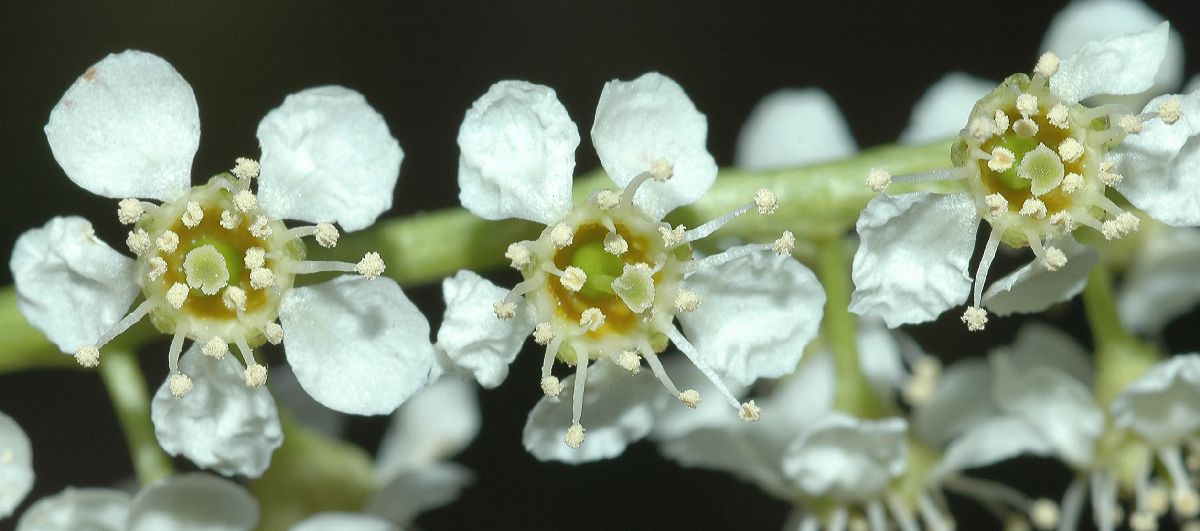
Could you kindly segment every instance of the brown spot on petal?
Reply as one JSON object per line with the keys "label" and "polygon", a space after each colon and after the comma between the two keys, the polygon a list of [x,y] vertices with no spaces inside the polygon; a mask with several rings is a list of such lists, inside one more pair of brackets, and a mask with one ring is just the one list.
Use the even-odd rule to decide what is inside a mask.
{"label": "brown spot on petal", "polygon": [[82,78],[87,81],[94,81],[97,77],[99,73],[98,69],[93,66],[87,69],[83,75]]}

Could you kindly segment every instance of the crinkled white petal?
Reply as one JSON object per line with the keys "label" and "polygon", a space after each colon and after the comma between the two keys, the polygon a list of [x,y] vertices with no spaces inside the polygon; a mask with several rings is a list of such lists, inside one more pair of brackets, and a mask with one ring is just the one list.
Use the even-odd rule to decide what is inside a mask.
{"label": "crinkled white petal", "polygon": [[[1041,51],[1054,52],[1064,59],[1089,42],[1101,40],[1108,37],[1152,29],[1165,19],[1139,0],[1077,0],[1061,10],[1051,21],[1041,47]],[[1143,93],[1149,95],[1133,106],[1138,107],[1154,95],[1176,90],[1183,78],[1184,60],[1183,44],[1179,34],[1172,27],[1163,62],[1155,76],[1153,86]]]}
{"label": "crinkled white petal", "polygon": [[12,418],[0,411],[0,519],[9,515],[21,503],[32,487],[35,477],[32,462],[31,444],[25,433]]}
{"label": "crinkled white petal", "polygon": [[289,531],[400,531],[400,528],[388,521],[369,514],[334,512],[326,512],[316,514],[291,527]]}
{"label": "crinkled white petal", "polygon": [[856,225],[861,241],[854,257],[852,275],[855,286],[849,310],[859,315],[881,317],[891,327],[933,320],[944,311],[960,304],[967,298],[971,288],[971,277],[967,274],[979,220],[972,199],[965,194],[910,193],[893,196],[881,195],[871,200],[860,216]]}
{"label": "crinkled white petal", "polygon": [[669,78],[658,73],[647,73],[632,81],[609,81],[604,87],[598,104],[591,134],[593,143],[604,169],[618,186],[623,187],[639,174],[649,170],[655,161],[664,160],[673,166],[673,177],[664,183],[648,182],[637,193],[634,202],[650,216],[660,218],[676,208],[697,201],[715,181],[717,170],[716,162],[706,148],[707,120],[696,108],[680,86]]}
{"label": "crinkled white petal", "polygon": [[739,133],[735,155],[735,166],[752,169],[764,169],[808,164],[847,157],[857,151],[858,147],[837,105],[827,93],[817,88],[779,90],[763,98],[755,107]]}
{"label": "crinkled white petal", "polygon": [[572,179],[575,162],[574,153],[580,141],[578,130],[551,88],[522,81],[502,81],[493,85],[467,112],[458,134],[460,151],[458,179],[461,204],[475,214],[486,219],[521,218],[551,225],[563,216],[572,208]]}
{"label": "crinkled white petal", "polygon": [[345,413],[371,415],[391,413],[410,396],[425,385],[434,356],[427,320],[392,279],[384,277],[371,280],[343,275],[326,283],[293,289],[284,296],[280,308],[280,320],[284,330],[286,356],[302,387],[316,400],[326,406]]}
{"label": "crinkled white petal", "polygon": [[134,261],[118,253],[96,237],[90,223],[82,217],[54,217],[42,227],[26,231],[17,240],[10,263],[18,298],[18,307],[31,324],[40,330],[65,353],[73,354],[77,348],[92,344],[124,317],[140,291],[136,278],[136,265]]}
{"label": "crinkled white petal", "polygon": [[257,134],[262,152],[258,193],[259,205],[276,217],[317,222],[337,222],[347,231],[359,230],[371,225],[380,214],[390,208],[404,153],[396,139],[392,136],[383,117],[371,107],[360,93],[340,86],[324,86],[304,90],[288,96],[281,106],[270,111],[259,124]]}
{"label": "crinkled white petal", "polygon": [[977,102],[984,96],[992,92],[996,86],[995,82],[981,79],[959,72],[953,72],[944,76],[928,89],[914,107],[907,126],[900,136],[900,141],[906,143],[922,143],[948,139],[958,134],[963,127]]}
{"label": "crinkled white petal", "polygon": [[983,306],[997,315],[1004,316],[1014,313],[1033,313],[1040,312],[1057,303],[1069,300],[1082,291],[1086,284],[1089,273],[1098,260],[1097,252],[1067,237],[1056,240],[1051,244],[1062,250],[1068,258],[1067,264],[1056,271],[1050,271],[1038,259],[989,284],[982,298]]}
{"label": "crinkled white petal", "polygon": [[145,487],[133,500],[129,514],[128,531],[249,531],[254,528],[259,518],[258,503],[245,488],[231,481],[203,473],[189,473],[170,477]]}
{"label": "crinkled white petal", "polygon": [[469,445],[479,431],[481,422],[476,390],[473,385],[451,376],[440,379],[419,392],[399,408],[393,416],[376,453],[375,472],[380,481],[387,482],[404,471],[430,465],[457,453]]}
{"label": "crinkled white petal", "polygon": [[581,423],[586,430],[586,439],[578,449],[569,448],[563,441],[571,420],[574,374],[562,380],[564,390],[558,398],[542,397],[530,412],[523,433],[523,445],[536,458],[543,461],[558,461],[574,464],[610,458],[620,455],[628,445],[646,436],[652,427],[654,416],[654,403],[657,395],[663,392],[661,385],[647,369],[634,375],[603,359],[594,363],[588,370]]}
{"label": "crinkled white petal", "polygon": [[1012,416],[999,415],[980,422],[952,441],[931,473],[932,477],[936,478],[962,470],[990,465],[1002,461],[1025,454],[1043,456],[1052,455],[1055,449],[1037,430],[1023,419]]}
{"label": "crinkled white petal", "polygon": [[880,319],[866,318],[859,320],[857,331],[857,340],[860,368],[875,394],[882,399],[889,401],[907,378],[908,374],[903,365],[904,353],[919,356],[924,354],[923,350],[910,338],[899,332],[888,329]]}
{"label": "crinkled white petal", "polygon": [[954,363],[943,371],[938,378],[937,386],[927,402],[913,410],[912,416],[913,430],[924,441],[937,447],[945,446],[955,437],[996,414],[998,410],[991,400],[991,370],[984,359],[968,359]]}
{"label": "crinkled white petal", "polygon": [[840,500],[862,500],[874,498],[906,469],[908,449],[906,420],[896,417],[879,420],[863,420],[840,413],[832,413],[819,419],[801,433],[785,452],[781,463],[784,472],[805,494],[821,497],[828,496]]}
{"label": "crinkled white petal", "polygon": [[1187,93],[1191,93],[1197,90],[1200,90],[1200,75],[1196,75],[1191,78],[1188,81],[1184,86],[1182,92],[1186,94]]}
{"label": "crinkled white petal", "polygon": [[772,378],[793,372],[803,352],[804,347],[816,334],[826,298],[823,288],[812,272],[791,257],[762,252],[754,252],[715,267],[703,269],[687,278],[688,287],[697,294],[702,302],[694,311],[678,314],[685,336],[693,343],[706,363],[720,374],[736,383],[748,385],[761,377]]}
{"label": "crinkled white petal", "polygon": [[1091,386],[1093,382],[1092,367],[1089,354],[1075,339],[1060,329],[1041,322],[1030,322],[1021,326],[1016,337],[1007,349],[1011,355],[1013,365],[1017,367],[1025,367],[1046,366],[1055,368],[1070,376],[1085,386]]}
{"label": "crinkled white petal", "polygon": [[419,468],[404,471],[372,494],[364,510],[368,512],[402,524],[412,522],[421,512],[449,504],[458,498],[462,490],[473,482],[473,475],[469,470],[451,462],[443,462]]}
{"label": "crinkled white petal", "polygon": [[43,498],[32,504],[19,520],[16,527],[16,531],[126,531],[132,499],[130,495],[119,490],[102,488],[77,488],[69,487],[60,493]]}
{"label": "crinkled white petal", "polygon": [[268,379],[271,394],[281,408],[290,413],[292,418],[325,435],[334,438],[341,438],[344,434],[347,419],[345,415],[321,405],[305,392],[288,364],[276,364],[270,367]]}
{"label": "crinkled white petal", "polygon": [[1105,416],[1087,386],[1061,370],[1048,365],[1018,367],[1006,353],[992,354],[991,360],[993,376],[993,398],[1005,413],[1021,419],[1034,428],[1054,450],[1057,456],[1073,466],[1082,467],[1091,463],[1096,441],[1104,430]]}
{"label": "crinkled white petal", "polygon": [[129,50],[118,54],[111,54],[90,68],[71,86],[52,110],[45,130],[53,155],[70,179],[78,185],[94,193],[111,198],[136,197],[171,200],[189,189],[192,160],[198,148],[200,131],[197,105],[191,87],[167,61],[151,53]]}
{"label": "crinkled white petal", "polygon": [[1191,353],[1176,356],[1155,365],[1143,375],[1126,386],[1113,401],[1112,408],[1115,424],[1135,432],[1157,446],[1173,446],[1188,438],[1195,436],[1200,427],[1200,354]]}
{"label": "crinkled white petal", "polygon": [[1200,230],[1188,228],[1168,228],[1147,236],[1127,269],[1117,295],[1117,308],[1124,325],[1137,332],[1157,332],[1163,329],[1169,321],[1183,314],[1200,302],[1200,282],[1195,281],[1200,275]]}
{"label": "crinkled white petal", "polygon": [[1116,95],[1137,94],[1149,89],[1153,86],[1157,72],[1166,55],[1170,24],[1163,22],[1151,28],[1143,31],[1112,36],[1085,44],[1070,56],[1063,58],[1057,73],[1049,79],[1051,91],[1061,98],[1072,101],[1079,101],[1094,95]]}
{"label": "crinkled white petal", "polygon": [[524,304],[519,307],[516,316],[510,319],[496,319],[492,305],[506,296],[508,292],[473,272],[464,270],[442,281],[442,290],[446,308],[435,346],[445,356],[438,356],[444,370],[468,374],[486,388],[495,388],[508,376],[508,366],[515,358],[534,326],[533,317]]}
{"label": "crinkled white petal", "polygon": [[1127,136],[1110,154],[1116,162],[1116,171],[1125,177],[1114,187],[1135,206],[1143,210],[1155,219],[1174,226],[1192,226],[1200,224],[1200,137],[1200,89],[1185,96],[1161,96],[1150,101],[1145,108],[1145,112],[1155,112],[1163,101],[1171,97],[1180,97],[1182,116],[1178,122],[1168,125],[1156,119],[1145,123],[1142,133]]}
{"label": "crinkled white petal", "polygon": [[151,403],[151,417],[160,446],[170,455],[184,455],[199,467],[214,470],[226,476],[239,475],[255,478],[267,469],[273,453],[283,442],[283,434],[274,400],[266,388],[252,389],[246,386],[243,374],[244,368],[231,354],[218,361],[203,354],[200,343],[195,343],[180,359],[180,371],[193,379],[193,389],[180,399],[171,394],[168,377],[158,389]]}

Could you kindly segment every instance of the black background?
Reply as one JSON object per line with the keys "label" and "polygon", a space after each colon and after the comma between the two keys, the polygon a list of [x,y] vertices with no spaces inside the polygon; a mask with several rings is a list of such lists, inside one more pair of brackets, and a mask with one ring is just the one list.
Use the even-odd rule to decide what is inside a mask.
{"label": "black background", "polygon": [[[259,119],[290,93],[315,85],[340,84],[359,90],[384,117],[406,153],[390,217],[456,205],[457,130],[466,108],[496,80],[521,79],[552,86],[585,137],[576,156],[580,172],[599,165],[586,137],[603,82],[657,69],[680,83],[709,121],[708,147],[721,165],[730,165],[737,131],[757,99],[778,88],[815,86],[827,90],[840,105],[861,147],[890,142],[904,127],[912,104],[940,75],[957,70],[992,79],[1033,68],[1046,25],[1063,3],[908,3],[858,2],[769,4],[690,2],[548,2],[503,3],[297,2],[112,3],[0,2],[0,226],[0,256],[6,262],[16,236],[56,215],[81,214],[92,220],[101,236],[119,249],[124,235],[113,214],[116,202],[94,196],[69,182],[52,157],[42,130],[51,109],[76,76],[109,53],[136,47],[165,57],[193,87],[200,110],[202,141],[193,166],[197,182],[229,167],[234,157],[258,154],[254,133]],[[456,504],[424,514],[418,522],[423,528],[571,529],[775,529],[783,522],[789,506],[723,474],[680,468],[659,458],[650,444],[638,444],[616,460],[576,467],[538,463],[521,448],[520,433],[526,413],[540,395],[535,378],[540,355],[529,349],[519,359],[502,388],[481,393],[484,431],[459,460],[477,473],[477,482]],[[88,371],[48,371],[0,376],[0,408],[24,426],[34,443],[38,480],[30,501],[70,486],[106,486],[131,475],[120,432],[97,375]],[[968,336],[952,316],[913,331],[927,348],[945,358],[979,355],[1010,338],[1019,319],[1003,320],[984,334]],[[1068,478],[1061,467],[1033,461],[1011,475],[1024,491],[1057,498]],[[1187,75],[1197,73],[1196,18],[1184,16],[1187,3],[1150,2],[1185,36]],[[370,450],[377,444],[385,420],[376,418],[351,420],[351,437]],[[153,389],[166,373],[165,341],[145,348],[143,364]],[[430,285],[407,290],[429,316],[441,315],[440,289]],[[960,529],[989,529],[1000,525],[965,504]],[[1049,318],[1081,333],[1078,303]],[[1179,334],[1174,350],[1196,347],[1191,336]],[[0,282],[11,283],[8,268],[0,268]]]}

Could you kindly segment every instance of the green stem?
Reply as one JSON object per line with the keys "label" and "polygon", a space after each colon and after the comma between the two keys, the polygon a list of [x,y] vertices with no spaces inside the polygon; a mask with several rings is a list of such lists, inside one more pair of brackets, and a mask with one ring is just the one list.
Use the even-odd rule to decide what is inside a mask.
{"label": "green stem", "polygon": [[833,353],[836,371],[835,408],[862,418],[881,418],[889,413],[888,409],[873,391],[861,368],[857,342],[856,317],[848,311],[852,287],[850,277],[849,251],[841,237],[831,237],[817,241],[818,276],[826,292],[827,299],[821,329],[823,339]]}
{"label": "green stem", "polygon": [[1156,349],[1145,344],[1128,331],[1120,321],[1113,292],[1111,275],[1105,263],[1101,262],[1093,268],[1083,293],[1084,307],[1093,338],[1095,353],[1094,387],[1099,402],[1106,407],[1127,384],[1140,376],[1153,365],[1162,359],[1163,355]]}
{"label": "green stem", "polygon": [[173,467],[170,459],[159,447],[150,418],[149,398],[143,375],[139,367],[134,351],[114,346],[104,352],[98,370],[105,385],[127,442],[132,463],[139,480],[143,486],[173,474]]}

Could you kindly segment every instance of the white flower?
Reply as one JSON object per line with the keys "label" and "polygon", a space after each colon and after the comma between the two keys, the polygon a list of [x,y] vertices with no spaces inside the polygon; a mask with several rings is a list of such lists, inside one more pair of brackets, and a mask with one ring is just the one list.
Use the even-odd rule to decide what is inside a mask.
{"label": "white flower", "polygon": [[1182,315],[1200,302],[1200,284],[1194,281],[1200,274],[1200,232],[1193,228],[1153,226],[1144,236],[1126,271],[1118,291],[1118,307],[1122,324],[1137,332],[1159,332],[1173,319]]}
{"label": "white flower", "polygon": [[399,527],[384,519],[371,515],[358,513],[326,512],[314,515],[291,527],[290,531],[401,531]]}
{"label": "white flower", "polygon": [[254,528],[259,518],[258,504],[246,489],[230,481],[202,473],[188,473],[168,478],[147,486],[132,498],[122,491],[103,488],[68,488],[61,493],[38,500],[21,516],[16,531],[73,531],[83,529],[99,531],[160,531],[166,529],[177,531],[248,531]]}
{"label": "white flower", "polygon": [[824,91],[814,88],[779,90],[763,98],[750,113],[739,134],[735,154],[735,165],[750,169],[762,169],[809,164],[848,157],[857,151],[857,145],[835,103]]}
{"label": "white flower", "polygon": [[[920,175],[895,177],[896,182],[960,181],[965,192],[942,194],[924,192],[876,197],[862,213],[857,226],[862,242],[854,261],[852,312],[882,317],[891,326],[928,321],[970,297],[972,303],[961,318],[972,331],[985,328],[988,310],[998,314],[1039,311],[1079,293],[1096,258],[1095,253],[1073,241],[1071,234],[1077,227],[1088,226],[1111,240],[1138,230],[1139,220],[1103,195],[1110,185],[1123,192],[1131,186],[1152,188],[1159,196],[1188,196],[1163,192],[1168,181],[1186,178],[1184,170],[1172,173],[1147,162],[1139,166],[1130,151],[1147,143],[1160,147],[1157,160],[1182,152],[1160,136],[1192,134],[1187,124],[1172,123],[1175,100],[1152,102],[1155,112],[1138,114],[1113,104],[1090,108],[1076,102],[1096,94],[1134,94],[1148,89],[1167,49],[1168,25],[1163,23],[1140,33],[1119,35],[1088,43],[1062,62],[1052,55],[1043,56],[1033,76],[1013,75],[975,105],[951,152],[956,167]],[[944,133],[944,107],[959,108],[978,84],[963,78],[951,78],[917,108],[908,136],[924,139]],[[1037,262],[1008,276],[984,291],[988,270],[1001,242],[1013,247],[1031,247]],[[992,231],[973,279],[967,272],[980,219],[989,223]],[[1200,108],[1190,97],[1181,104],[1184,119]],[[1174,212],[1182,208],[1177,205],[1159,209]],[[1137,207],[1147,203],[1130,197]],[[1095,125],[1103,117],[1109,125]]]}
{"label": "white flower", "polygon": [[32,454],[30,441],[18,424],[10,417],[0,411],[0,520],[11,514],[33,487],[35,476],[32,464]]}
{"label": "white flower", "polygon": [[[660,221],[665,214],[702,196],[715,179],[716,165],[705,147],[706,120],[676,83],[655,72],[629,82],[613,81],[604,86],[591,135],[602,165],[619,190],[601,190],[579,205],[572,205],[572,170],[580,135],[550,88],[514,80],[497,83],[470,108],[460,130],[460,197],[464,206],[486,219],[523,218],[548,225],[539,240],[514,243],[506,253],[525,280],[493,304],[469,312],[453,334],[443,329],[438,342],[450,346],[482,332],[498,339],[491,354],[471,360],[475,367],[460,367],[494,382],[504,374],[494,366],[510,361],[517,344],[509,341],[517,328],[524,334],[535,325],[535,340],[546,345],[541,385],[547,397],[531,414],[525,433],[527,447],[535,456],[579,461],[613,456],[650,429],[645,406],[632,403],[648,376],[618,375],[616,367],[637,373],[644,358],[651,372],[681,403],[696,405],[696,393],[678,389],[663,370],[658,357],[670,341],[715,382],[719,374],[741,383],[790,373],[816,328],[825,296],[812,273],[789,257],[764,253],[789,254],[795,240],[789,232],[774,243],[745,245],[701,260],[692,260],[689,243],[712,233],[733,218],[755,208],[765,215],[778,206],[770,190],[759,190],[751,202],[725,216],[690,230]],[[576,377],[568,380],[572,405],[568,418],[556,402],[566,386],[551,371],[555,358],[577,367]],[[565,437],[569,446],[579,447],[585,438],[603,440],[589,446],[567,458],[543,421],[570,425]],[[607,401],[610,395],[615,403],[588,407],[609,422],[585,430],[580,421],[584,403]],[[754,403],[741,404],[722,385],[717,392],[748,421],[758,418]],[[507,332],[484,321],[509,318]],[[587,375],[590,360],[600,360],[591,376]],[[598,397],[582,396],[594,383]],[[462,364],[465,358],[450,352],[449,357]],[[683,332],[672,323],[679,316]]]}
{"label": "white flower", "polygon": [[[323,247],[337,244],[336,222],[349,231],[365,228],[388,207],[403,153],[382,119],[358,93],[341,87],[320,87],[293,94],[263,119],[258,128],[263,162],[238,158],[236,168],[190,189],[190,166],[199,141],[198,113],[191,88],[165,60],[145,52],[129,51],[111,55],[84,72],[53,110],[45,130],[55,157],[73,182],[102,196],[119,198],[118,219],[133,226],[127,243],[137,260],[126,258],[96,238],[89,222],[77,217],[57,218],[20,236],[11,261],[21,312],[57,346],[87,367],[100,363],[100,348],[147,315],[157,328],[173,336],[168,358],[171,371],[163,389],[182,401],[174,407],[157,401],[158,434],[165,448],[227,473],[258,475],[278,442],[277,423],[269,395],[228,390],[229,371],[240,372],[245,385],[254,390],[266,382],[266,369],[254,359],[253,347],[284,341],[286,354],[303,388],[327,407],[354,414],[388,414],[425,383],[434,358],[427,321],[391,279],[375,279],[384,269],[377,253],[370,253],[359,263],[304,261],[303,237],[314,236]],[[366,278],[339,277],[329,282],[293,289],[295,275],[325,271],[357,272]],[[179,361],[187,338],[204,347],[182,370]],[[266,431],[255,451],[240,449],[247,435],[260,427]],[[222,359],[233,348],[242,356],[244,370]],[[305,219],[315,225],[287,228],[279,219]],[[198,388],[211,400],[187,396]],[[202,373],[215,379],[212,383],[194,381]],[[208,422],[231,422],[209,430]],[[144,299],[128,311],[140,292]],[[258,180],[258,198],[250,187]]]}

